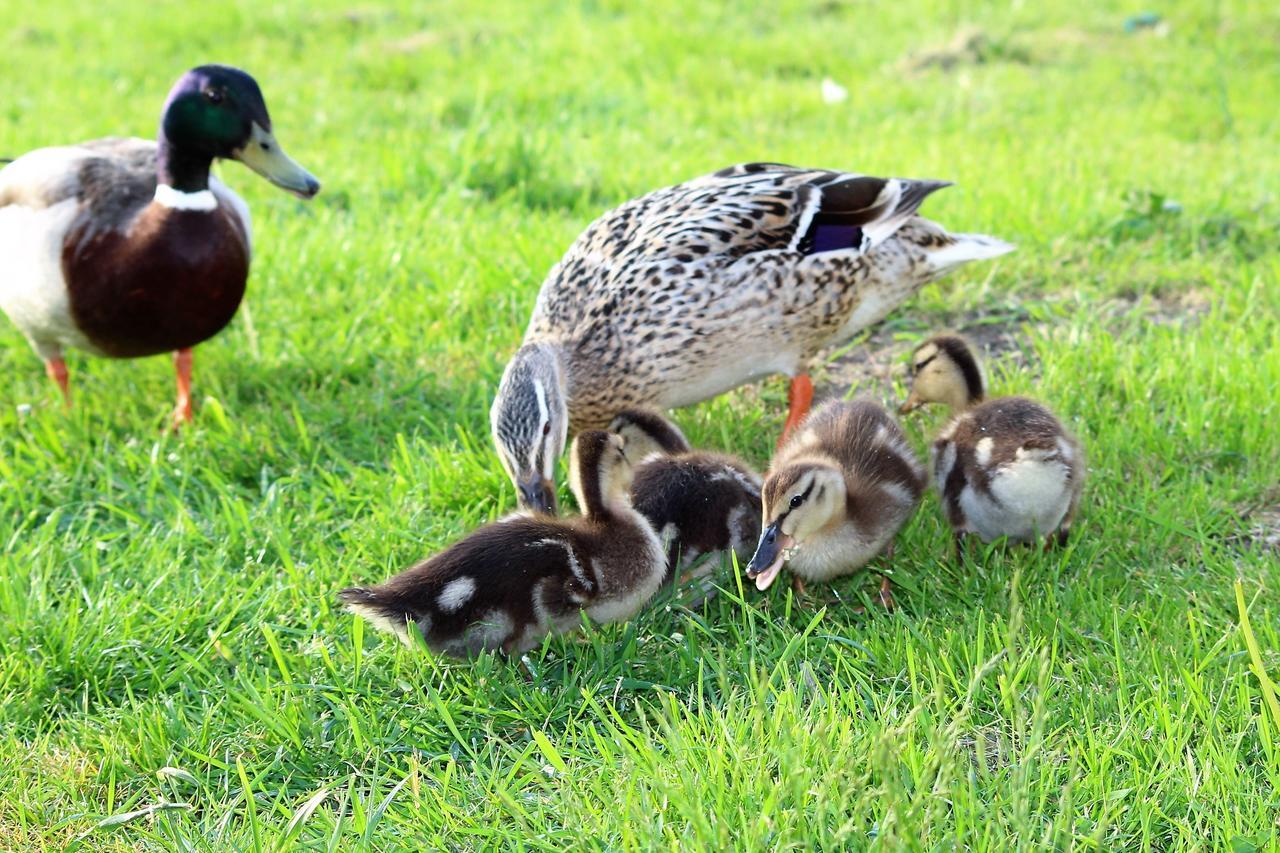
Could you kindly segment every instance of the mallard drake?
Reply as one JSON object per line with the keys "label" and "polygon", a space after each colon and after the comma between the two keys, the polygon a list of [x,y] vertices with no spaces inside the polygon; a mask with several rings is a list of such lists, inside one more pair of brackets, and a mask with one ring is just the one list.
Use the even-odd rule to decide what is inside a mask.
{"label": "mallard drake", "polygon": [[204,65],[187,72],[174,85],[164,106],[157,141],[111,138],[30,151],[0,170],[0,256],[7,271],[0,281],[0,307],[23,332],[70,404],[69,378],[62,351],[69,346],[107,357],[130,358],[174,351],[178,388],[175,424],[191,420],[190,379],[193,347],[220,331],[233,318],[245,290],[251,254],[250,214],[244,202],[208,171],[214,158],[237,159],[279,187],[307,199],[318,193],[319,181],[285,154],[276,138],[257,82],[243,71],[226,66]]}
{"label": "mallard drake", "polygon": [[[653,410],[629,409],[620,412],[609,425],[609,431],[622,436],[627,456],[637,465],[630,493],[633,506],[647,518],[667,548],[668,569],[664,582],[672,581],[678,569],[712,553],[732,551],[744,562],[750,555],[760,528],[760,475],[742,461],[726,454],[693,450],[683,433],[668,419]],[[716,563],[706,561],[703,570],[681,579],[686,581],[711,571]]]}
{"label": "mallard drake", "polygon": [[934,401],[948,406],[954,415],[930,448],[933,479],[956,538],[957,557],[962,556],[965,535],[975,533],[986,542],[1003,536],[1015,541],[1032,541],[1042,536],[1062,544],[1066,543],[1085,480],[1084,454],[1077,440],[1046,406],[1018,395],[986,400],[986,384],[980,364],[968,342],[956,335],[938,335],[919,346],[912,355],[912,390],[899,410],[904,413]]}
{"label": "mallard drake", "polygon": [[583,512],[581,518],[557,518],[539,514],[518,513],[481,528],[438,554],[375,587],[345,589],[338,596],[348,609],[409,643],[408,622],[415,622],[428,646],[437,652],[461,656],[496,650],[511,654],[534,648],[549,633],[571,631],[580,624],[582,611],[597,623],[619,622],[630,617],[655,594],[666,572],[666,556],[652,526],[630,505],[629,492],[633,473],[619,436],[600,431],[587,431],[576,437],[571,454],[570,484]]}
{"label": "mallard drake", "polygon": [[767,163],[736,166],[629,201],[593,222],[549,273],[542,286],[522,346],[508,363],[491,411],[492,431],[501,461],[515,485],[522,505],[554,510],[553,468],[570,433],[604,427],[620,409],[635,407],[666,409],[694,404],[772,374],[790,375],[790,408],[784,435],[797,425],[813,400],[808,366],[822,348],[843,342],[881,319],[923,285],[970,261],[1003,255],[1014,247],[989,236],[951,233],[914,213],[926,197],[948,183],[875,177]]}
{"label": "mallard drake", "polygon": [[[914,511],[925,486],[925,472],[911,450],[899,425],[883,406],[866,398],[852,401],[829,401],[813,411],[777,452],[766,475],[763,490],[763,531],[746,573],[763,592],[773,583],[785,564],[796,579],[819,581],[854,572],[890,547],[894,537]],[[888,608],[894,606],[887,577],[881,576],[880,601]]]}

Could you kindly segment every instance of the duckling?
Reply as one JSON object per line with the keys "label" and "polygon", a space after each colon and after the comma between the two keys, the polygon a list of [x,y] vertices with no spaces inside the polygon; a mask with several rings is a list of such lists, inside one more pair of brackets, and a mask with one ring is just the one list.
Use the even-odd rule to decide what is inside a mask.
{"label": "duckling", "polygon": [[666,555],[652,527],[631,505],[629,495],[633,474],[620,437],[601,431],[587,431],[576,437],[571,453],[570,484],[582,510],[581,518],[561,518],[521,512],[483,527],[434,556],[373,587],[343,589],[338,596],[348,610],[410,643],[408,623],[415,622],[428,646],[436,652],[462,657],[495,650],[515,655],[535,647],[550,633],[571,631],[580,625],[582,611],[598,624],[627,620],[656,593],[667,570]]}
{"label": "duckling", "polygon": [[1065,545],[1079,502],[1085,478],[1084,455],[1077,440],[1048,408],[1028,398],[1013,396],[987,400],[983,373],[971,346],[961,337],[947,334],[932,337],[915,350],[912,359],[913,380],[910,394],[899,410],[904,413],[933,402],[947,404],[954,416],[939,434],[930,451],[933,479],[956,538],[957,559],[962,555],[965,535],[975,533],[986,542],[1003,536],[1015,541],[1033,541],[1039,537]]}
{"label": "duckling", "polygon": [[608,211],[588,227],[544,279],[520,349],[510,359],[491,409],[492,437],[522,506],[554,510],[553,469],[569,434],[605,427],[620,410],[640,406],[663,410],[691,405],[777,373],[791,377],[786,435],[808,411],[814,394],[808,368],[822,348],[843,343],[884,318],[923,286],[970,262],[999,257],[1015,247],[986,235],[954,233],[916,214],[927,197],[948,182],[874,177],[833,170],[800,168],[776,163],[747,163],[655,191]]}
{"label": "duckling", "polygon": [[[630,409],[620,412],[611,423],[608,430],[623,437],[628,457],[637,464],[630,494],[634,508],[647,518],[667,546],[668,568],[664,582],[672,582],[679,565],[689,566],[706,554],[731,550],[744,562],[750,555],[760,526],[760,476],[745,463],[729,455],[692,450],[688,440],[674,423],[653,410]],[[686,581],[709,573],[716,563],[707,560],[701,569],[681,580]]]}
{"label": "duckling", "polygon": [[[756,551],[745,573],[761,591],[768,589],[785,564],[800,582],[795,587],[803,593],[803,580],[824,580],[855,571],[892,546],[892,540],[915,509],[925,486],[925,473],[891,414],[881,404],[865,398],[851,401],[828,401],[810,414],[777,453],[763,482],[763,528]],[[879,601],[888,609],[894,606],[888,579],[882,576]]]}
{"label": "duckling", "polygon": [[320,182],[285,154],[275,136],[259,86],[248,73],[228,66],[204,65],[186,72],[171,89],[163,111],[157,140],[109,138],[30,151],[0,170],[0,306],[29,341],[70,406],[70,382],[63,354],[66,346],[113,358],[133,358],[174,351],[178,391],[174,426],[192,420],[190,384],[193,347],[219,332],[234,317],[245,291],[251,256],[250,217],[245,202],[209,172],[215,158],[237,159],[278,187],[307,200],[319,192]]}

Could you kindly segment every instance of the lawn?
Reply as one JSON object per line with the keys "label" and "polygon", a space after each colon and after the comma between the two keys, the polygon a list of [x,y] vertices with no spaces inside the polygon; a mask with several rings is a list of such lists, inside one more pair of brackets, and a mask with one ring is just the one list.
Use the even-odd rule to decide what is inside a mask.
{"label": "lawn", "polygon": [[[305,205],[230,163],[220,173],[253,207],[257,255],[246,301],[231,328],[195,352],[196,426],[175,436],[162,431],[173,393],[171,362],[69,359],[77,403],[68,414],[20,333],[0,322],[0,849],[176,849],[687,848],[1280,849],[1280,716],[1265,673],[1280,679],[1280,112],[1280,14],[1261,0],[1167,0],[1140,21],[1141,4],[806,0],[770,10],[713,4],[380,2],[26,4],[1,37],[0,155],[103,135],[153,135],[167,87],[188,66],[215,60],[246,67],[261,82],[280,142],[326,186]],[[1075,540],[1061,553],[993,546],[957,565],[932,495],[903,532],[892,567],[899,612],[856,614],[874,584],[854,577],[795,601],[781,583],[763,596],[723,571],[721,595],[694,612],[659,600],[633,621],[551,641],[519,667],[494,656],[459,664],[400,647],[336,609],[336,589],[383,578],[514,505],[488,435],[488,402],[548,268],[589,220],[625,198],[736,162],[756,158],[957,182],[927,201],[924,213],[958,230],[987,232],[1019,244],[1018,252],[933,284],[818,376],[831,394],[902,392],[906,348],[933,330],[954,326],[999,343],[990,365],[996,391],[1034,394],[1056,408],[1088,448],[1090,477]],[[786,410],[779,379],[676,414],[694,443],[733,450],[763,469]],[[942,414],[907,421],[921,451]],[[846,88],[844,101],[823,100],[824,77]]]}

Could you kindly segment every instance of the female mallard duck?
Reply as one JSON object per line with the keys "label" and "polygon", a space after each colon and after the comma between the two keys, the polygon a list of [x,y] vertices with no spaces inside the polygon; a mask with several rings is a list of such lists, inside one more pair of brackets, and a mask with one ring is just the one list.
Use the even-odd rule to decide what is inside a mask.
{"label": "female mallard duck", "polygon": [[915,350],[912,360],[913,383],[908,399],[899,410],[904,413],[931,402],[947,404],[955,415],[931,447],[931,463],[935,484],[956,537],[957,558],[962,554],[965,535],[976,532],[985,542],[1004,536],[1022,542],[1055,535],[1059,545],[1066,542],[1083,487],[1085,475],[1083,453],[1077,440],[1046,407],[1032,400],[1015,396],[986,400],[985,382],[979,363],[967,341],[955,335],[942,335],[931,338]]}
{"label": "female mallard duck", "polygon": [[275,137],[258,84],[245,71],[208,64],[187,72],[175,84],[164,107],[157,141],[112,138],[31,151],[0,170],[0,256],[7,271],[0,281],[0,307],[26,336],[70,404],[69,382],[63,347],[76,347],[97,355],[130,359],[174,350],[179,390],[174,424],[190,420],[191,348],[220,331],[233,317],[244,293],[250,259],[250,218],[245,202],[208,172],[214,158],[237,159],[278,186],[306,199],[317,194],[319,182],[284,153]]}
{"label": "female mallard duck", "polygon": [[[742,461],[728,455],[693,450],[678,426],[652,410],[628,409],[619,413],[610,424],[609,431],[622,436],[628,457],[636,466],[631,492],[632,505],[647,519],[667,547],[668,570],[663,582],[671,582],[679,565],[690,565],[707,553],[733,551],[742,562],[749,557],[760,527],[760,476]],[[683,580],[709,573],[715,564],[707,563],[704,569]]]}
{"label": "female mallard duck", "polygon": [[580,624],[582,611],[598,623],[626,620],[656,593],[666,570],[666,556],[650,524],[630,504],[628,491],[633,473],[619,436],[590,430],[576,437],[571,455],[570,484],[583,512],[582,518],[558,518],[520,512],[478,530],[437,555],[372,588],[350,588],[338,594],[348,609],[409,642],[408,622],[416,623],[429,648],[460,657],[497,649],[509,654],[533,649],[549,633],[571,631]]}
{"label": "female mallard duck", "polygon": [[523,343],[506,368],[490,415],[498,453],[525,506],[554,508],[553,469],[569,434],[605,426],[620,409],[639,406],[662,409],[690,405],[775,373],[792,376],[786,434],[805,416],[813,395],[807,366],[822,348],[842,342],[884,317],[920,287],[968,261],[1002,255],[1013,248],[1007,243],[981,235],[953,234],[914,214],[926,196],[947,183],[870,177],[766,163],[737,166],[641,197],[605,214],[586,229],[544,281]]}
{"label": "female mallard duck", "polygon": [[[769,588],[785,564],[797,579],[822,580],[856,571],[886,549],[916,507],[925,486],[925,474],[892,415],[877,402],[861,399],[852,401],[830,401],[817,408],[782,445],[769,468],[763,488],[763,528],[757,549],[746,571],[761,591]],[[893,602],[887,577],[881,579],[880,602],[891,609]]]}

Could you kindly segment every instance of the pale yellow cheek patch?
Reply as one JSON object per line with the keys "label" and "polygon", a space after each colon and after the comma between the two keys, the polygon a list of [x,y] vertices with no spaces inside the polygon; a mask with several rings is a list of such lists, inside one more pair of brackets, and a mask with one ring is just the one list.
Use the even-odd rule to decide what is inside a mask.
{"label": "pale yellow cheek patch", "polygon": [[929,343],[917,350],[913,358],[913,363],[918,364],[938,356],[938,348],[934,343]]}

